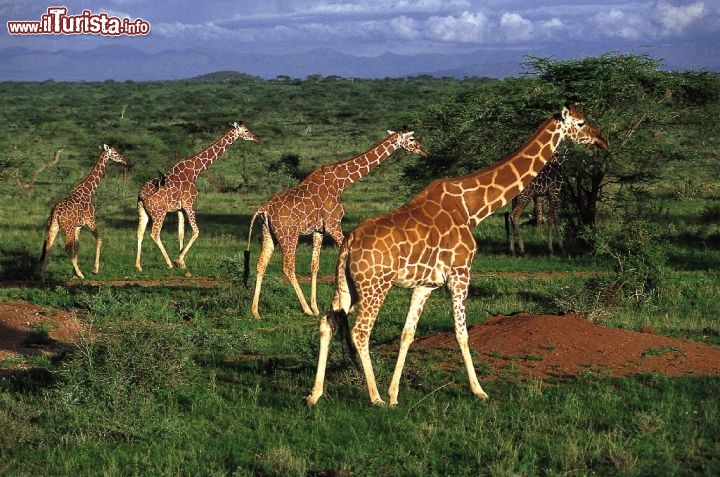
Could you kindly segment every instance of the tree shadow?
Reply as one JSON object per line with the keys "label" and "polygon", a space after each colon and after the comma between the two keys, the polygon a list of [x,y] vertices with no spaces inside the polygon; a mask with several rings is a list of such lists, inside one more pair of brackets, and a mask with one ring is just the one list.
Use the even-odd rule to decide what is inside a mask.
{"label": "tree shadow", "polygon": [[18,248],[0,248],[0,280],[7,281],[11,280],[36,281],[41,280],[41,264],[39,259],[41,252],[40,247],[34,251],[30,251],[27,247],[23,246]]}

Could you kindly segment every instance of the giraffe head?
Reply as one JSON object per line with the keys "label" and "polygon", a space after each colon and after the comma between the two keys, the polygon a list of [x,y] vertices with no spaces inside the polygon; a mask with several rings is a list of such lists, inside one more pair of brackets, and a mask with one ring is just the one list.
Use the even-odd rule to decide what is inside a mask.
{"label": "giraffe head", "polygon": [[393,131],[387,130],[390,135],[397,135],[395,142],[398,148],[402,147],[408,151],[426,157],[427,153],[423,146],[418,142],[414,136],[414,131],[409,131],[405,127],[401,132],[397,133]]}
{"label": "giraffe head", "polygon": [[582,112],[578,110],[574,104],[567,104],[559,114],[557,118],[560,123],[566,137],[577,143],[584,144],[593,144],[602,149],[607,149],[609,144],[606,138],[602,135],[597,127],[590,122]]}
{"label": "giraffe head", "polygon": [[123,157],[119,154],[115,148],[111,147],[106,144],[102,146],[103,151],[101,154],[106,156],[108,160],[114,161],[124,165],[128,165],[127,164]]}
{"label": "giraffe head", "polygon": [[242,122],[238,123],[239,122],[235,122],[230,124],[234,129],[234,131],[237,135],[237,137],[247,141],[251,141],[256,143],[260,143],[260,141]]}

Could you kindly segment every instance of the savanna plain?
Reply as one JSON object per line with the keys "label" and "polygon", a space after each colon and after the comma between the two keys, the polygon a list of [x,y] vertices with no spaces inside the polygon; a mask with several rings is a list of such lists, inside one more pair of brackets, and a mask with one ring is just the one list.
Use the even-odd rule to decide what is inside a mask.
{"label": "savanna plain", "polygon": [[[251,243],[251,289],[243,287],[243,258],[251,215],[260,203],[296,183],[315,168],[360,154],[386,137],[388,130],[412,129],[429,154],[426,159],[400,150],[344,193],[346,234],[364,218],[400,207],[433,179],[466,174],[502,159],[529,138],[538,125],[572,99],[611,142],[608,152],[569,146],[560,218],[565,250],[547,251],[544,226],[531,222],[531,207],[523,213],[524,256],[508,252],[504,207],[474,229],[477,248],[467,307],[468,325],[481,325],[492,317],[526,313],[559,317],[572,311],[594,326],[700,343],[717,350],[720,345],[720,140],[717,123],[720,107],[720,77],[708,72],[665,72],[653,58],[609,55],[568,62],[530,58],[527,76],[500,80],[420,77],[370,80],[318,76],[266,80],[228,72],[176,82],[0,83],[0,306],[31,311],[18,343],[1,342],[0,354],[0,475],[303,475],[307,476],[448,475],[718,475],[720,471],[720,370],[672,375],[662,372],[614,373],[581,364],[572,375],[524,373],[542,365],[543,356],[497,349],[486,355],[473,350],[475,366],[488,400],[473,397],[456,343],[429,351],[411,346],[396,407],[371,406],[363,377],[337,339],[331,345],[325,393],[313,409],[304,404],[315,376],[319,344],[317,317],[304,315],[281,269],[281,252],[276,249],[263,283],[259,321],[251,315],[252,288],[261,235],[257,222]],[[196,212],[201,234],[186,257],[187,268],[168,269],[148,233],[143,243],[143,272],[135,270],[137,195],[140,185],[217,140],[232,123],[242,121],[263,142],[238,141],[199,177]],[[62,234],[51,252],[45,280],[39,261],[50,208],[89,173],[104,143],[116,147],[128,165],[110,163],[93,199],[103,244],[99,274],[91,274],[95,244],[87,230],[82,231],[79,264],[87,279],[74,279]],[[390,292],[371,335],[371,353],[381,393],[386,397],[411,291],[397,288]],[[431,295],[419,323],[416,340],[454,331],[449,293],[440,288]],[[322,312],[331,306],[338,248],[325,236],[319,273],[318,304]],[[312,240],[303,236],[298,247],[296,270],[307,297]],[[177,217],[169,213],[161,236],[171,258],[178,256]],[[640,359],[683,355],[676,345],[646,349]],[[72,322],[74,335],[57,334]],[[18,331],[2,322],[0,334]]]}

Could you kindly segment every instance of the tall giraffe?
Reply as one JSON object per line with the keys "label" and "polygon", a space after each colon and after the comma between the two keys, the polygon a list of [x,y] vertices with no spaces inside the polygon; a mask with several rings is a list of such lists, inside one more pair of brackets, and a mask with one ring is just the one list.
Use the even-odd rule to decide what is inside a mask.
{"label": "tall giraffe", "polygon": [[554,228],[560,251],[564,250],[563,239],[559,229],[559,222],[558,213],[564,180],[563,171],[563,165],[567,155],[556,152],[548,163],[523,191],[512,200],[512,208],[507,217],[509,221],[508,233],[510,253],[515,253],[515,237],[517,237],[519,255],[525,255],[524,243],[519,225],[521,214],[530,202],[534,203],[536,224],[542,224],[542,209],[538,199],[548,197],[548,216],[545,224],[547,228],[546,234],[547,238],[547,246],[549,253],[554,254],[552,233]]}
{"label": "tall giraffe", "polygon": [[[160,177],[146,182],[139,191],[137,206],[138,213],[136,269],[141,272],[141,249],[144,233],[148,222],[152,223],[150,235],[160,250],[168,268],[174,267],[162,243],[160,234],[166,214],[173,211],[178,211],[178,233],[181,249],[176,264],[185,269],[185,256],[199,234],[194,207],[198,191],[194,183],[200,174],[205,170],[239,138],[259,143],[259,139],[242,123],[232,123],[230,128],[222,137],[205,149],[194,155],[179,162],[166,174]],[[184,238],[184,226],[183,213],[187,218],[193,233],[187,245],[183,246]]]}
{"label": "tall giraffe", "polygon": [[[476,247],[472,231],[480,222],[514,197],[528,185],[550,158],[560,142],[567,138],[579,143],[595,144],[606,149],[608,142],[574,105],[567,105],[560,113],[546,120],[526,143],[502,161],[474,173],[460,177],[433,181],[418,195],[406,204],[392,212],[363,220],[346,238],[339,252],[335,291],[331,309],[319,321],[320,347],[315,385],[306,400],[312,407],[322,395],[330,341],[335,327],[340,326],[351,347],[360,356],[371,403],[384,404],[378,391],[369,352],[369,337],[378,313],[392,285],[414,289],[401,337],[399,353],[389,389],[390,405],[396,405],[402,368],[424,305],[432,290],[446,284],[452,296],[455,331],[473,393],[480,398],[488,397],[479,384],[468,347],[465,306],[470,280],[470,270]],[[351,332],[348,327],[348,313],[357,302],[357,315]]]}
{"label": "tall giraffe", "polygon": [[[394,132],[388,130],[388,137],[360,155],[340,162],[321,166],[312,172],[298,185],[275,195],[256,210],[250,222],[247,248],[245,252],[245,284],[246,288],[249,272],[249,253],[253,224],[257,216],[262,216],[262,249],[256,265],[257,275],[251,311],[255,318],[260,318],[258,307],[263,277],[274,249],[274,238],[279,243],[283,258],[283,271],[293,287],[304,313],[311,315],[319,314],[316,302],[316,284],[323,233],[328,232],[339,247],[344,237],[341,227],[344,209],[341,199],[342,192],[353,183],[369,173],[400,147],[426,157],[426,152],[411,131]],[[309,307],[295,275],[295,256],[299,235],[313,235],[313,245],[311,261],[311,284],[310,305]]]}
{"label": "tall giraffe", "polygon": [[80,232],[83,226],[87,227],[94,237],[96,242],[96,250],[94,266],[91,272],[95,274],[99,273],[100,259],[102,240],[97,230],[95,220],[95,207],[92,202],[93,197],[101,180],[105,173],[107,163],[111,161],[126,165],[124,158],[113,148],[104,144],[97,161],[93,168],[85,179],[73,188],[71,192],[54,206],[48,219],[46,239],[44,243],[41,257],[43,277],[46,277],[47,261],[58,233],[61,228],[66,238],[65,251],[71,258],[74,276],[81,279],[85,278],[78,266],[78,259]]}

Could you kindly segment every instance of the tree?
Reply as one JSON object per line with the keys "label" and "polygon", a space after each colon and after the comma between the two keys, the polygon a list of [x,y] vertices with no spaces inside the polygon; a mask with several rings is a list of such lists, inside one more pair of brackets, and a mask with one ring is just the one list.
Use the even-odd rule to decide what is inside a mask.
{"label": "tree", "polygon": [[[567,187],[565,202],[571,206],[566,217],[573,229],[596,225],[599,202],[616,197],[615,192],[622,188],[639,191],[659,177],[665,162],[682,158],[686,152],[667,131],[682,108],[712,100],[718,96],[703,97],[699,92],[707,90],[690,86],[695,78],[659,70],[659,61],[646,56],[605,55],[581,60],[559,61],[543,58],[529,57],[526,62],[528,72],[524,77],[480,84],[477,88],[457,95],[427,114],[422,121],[422,129],[428,137],[425,142],[432,155],[426,160],[412,165],[405,170],[406,177],[422,187],[432,178],[464,174],[498,161],[523,143],[544,119],[556,112],[566,101],[575,101],[611,142],[609,151],[600,153],[589,148],[570,146],[566,163]],[[701,76],[700,80],[707,82],[708,78]]]}

